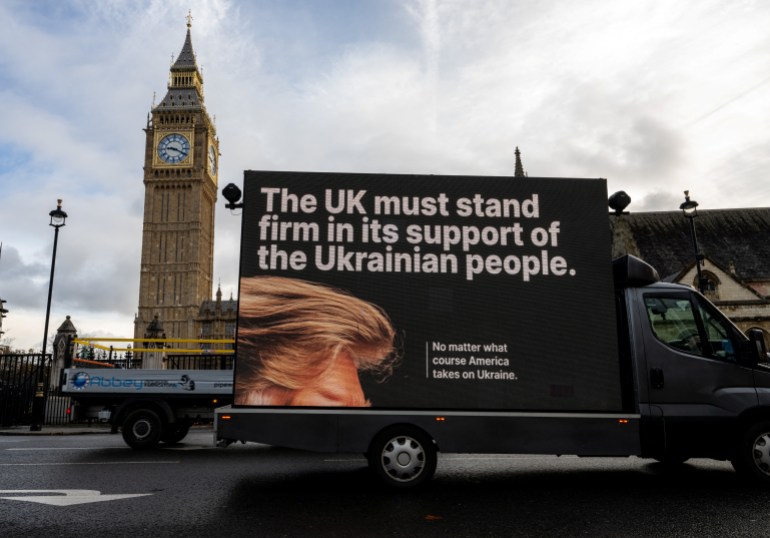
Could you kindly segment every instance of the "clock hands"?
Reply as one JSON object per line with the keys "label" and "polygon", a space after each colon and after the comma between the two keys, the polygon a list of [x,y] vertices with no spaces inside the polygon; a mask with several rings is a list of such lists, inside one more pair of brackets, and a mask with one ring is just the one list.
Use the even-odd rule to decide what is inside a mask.
{"label": "clock hands", "polygon": [[167,146],[166,150],[168,151],[171,150],[175,151],[183,156],[185,156],[188,154],[184,150],[176,147],[171,146]]}

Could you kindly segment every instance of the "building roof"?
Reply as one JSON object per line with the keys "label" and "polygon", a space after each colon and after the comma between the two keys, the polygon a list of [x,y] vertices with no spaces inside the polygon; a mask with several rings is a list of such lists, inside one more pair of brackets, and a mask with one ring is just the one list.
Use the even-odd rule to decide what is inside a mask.
{"label": "building roof", "polygon": [[[770,208],[743,208],[698,211],[694,221],[699,248],[703,255],[721,267],[728,268],[740,279],[746,282],[770,281]],[[689,220],[679,211],[622,214],[609,216],[617,255],[620,242],[620,250],[637,255],[655,267],[663,278],[679,273],[684,268],[692,265],[695,257]]]}
{"label": "building roof", "polygon": [[171,71],[180,71],[197,70],[196,58],[193,49],[191,38],[191,26],[188,22],[188,27],[184,44],[180,53],[175,62],[171,68]]}
{"label": "building roof", "polygon": [[222,300],[221,286],[219,286],[216,293],[216,298],[213,300],[204,300],[201,305],[199,311],[199,317],[204,318],[212,315],[230,319],[237,316],[238,308],[238,301],[233,299],[232,297],[228,300]]}
{"label": "building roof", "polygon": [[63,333],[61,332],[72,333],[77,333],[77,330],[74,325],[69,315],[67,315],[65,321],[61,324],[57,330],[57,333]]}
{"label": "building roof", "polygon": [[[198,68],[191,38],[191,17],[188,16],[188,20],[186,38],[180,53],[170,70],[170,77],[167,94],[154,110],[201,110],[203,106],[203,96],[201,86],[203,82],[203,78]],[[179,77],[178,75],[188,73],[187,77]]]}
{"label": "building roof", "polygon": [[213,300],[206,300],[202,302],[199,311],[199,316],[204,316],[207,312],[212,314],[217,313],[225,314],[228,313],[237,313],[238,309],[238,301],[233,299],[219,301]]}

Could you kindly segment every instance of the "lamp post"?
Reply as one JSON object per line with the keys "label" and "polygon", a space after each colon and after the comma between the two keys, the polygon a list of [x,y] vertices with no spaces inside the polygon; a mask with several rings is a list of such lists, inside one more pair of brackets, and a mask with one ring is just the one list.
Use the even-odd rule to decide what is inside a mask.
{"label": "lamp post", "polygon": [[42,423],[44,419],[45,401],[45,390],[44,367],[49,324],[52,293],[59,229],[64,226],[68,214],[61,209],[62,204],[62,200],[58,199],[56,208],[49,213],[50,219],[50,226],[55,228],[51,267],[46,312],[43,343],[41,359],[38,366],[36,391],[33,402],[31,431],[40,431],[42,428]]}
{"label": "lamp post", "polygon": [[696,268],[698,288],[701,294],[705,293],[705,283],[702,275],[701,268],[704,258],[703,254],[700,252],[697,240],[696,230],[694,220],[697,216],[697,208],[699,204],[694,200],[690,200],[689,191],[685,189],[685,201],[679,206],[684,215],[689,221],[692,241],[696,262]]}

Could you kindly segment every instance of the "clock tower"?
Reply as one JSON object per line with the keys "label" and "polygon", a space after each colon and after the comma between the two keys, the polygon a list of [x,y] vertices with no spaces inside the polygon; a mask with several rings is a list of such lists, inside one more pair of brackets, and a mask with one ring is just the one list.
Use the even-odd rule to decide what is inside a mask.
{"label": "clock tower", "polygon": [[146,138],[144,165],[145,196],[138,312],[135,319],[134,338],[144,338],[148,325],[157,317],[167,338],[200,338],[200,330],[196,322],[201,304],[211,298],[213,272],[214,222],[219,152],[219,143],[214,125],[204,105],[203,78],[197,65],[191,38],[191,16],[188,15],[186,39],[179,55],[170,69],[167,93],[159,104],[154,103],[145,128]]}

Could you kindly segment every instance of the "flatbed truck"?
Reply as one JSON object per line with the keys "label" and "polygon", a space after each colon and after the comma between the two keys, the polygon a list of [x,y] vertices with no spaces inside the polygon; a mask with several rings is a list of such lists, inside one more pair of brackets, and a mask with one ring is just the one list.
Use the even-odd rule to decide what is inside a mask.
{"label": "flatbed truck", "polygon": [[161,442],[171,444],[179,442],[186,436],[192,424],[199,422],[212,422],[216,407],[232,403],[233,370],[160,370],[93,368],[75,368],[62,369],[62,392],[71,397],[74,403],[72,414],[72,420],[92,419],[107,422],[111,425],[113,433],[120,431],[125,442],[134,449],[147,449],[155,447]]}

